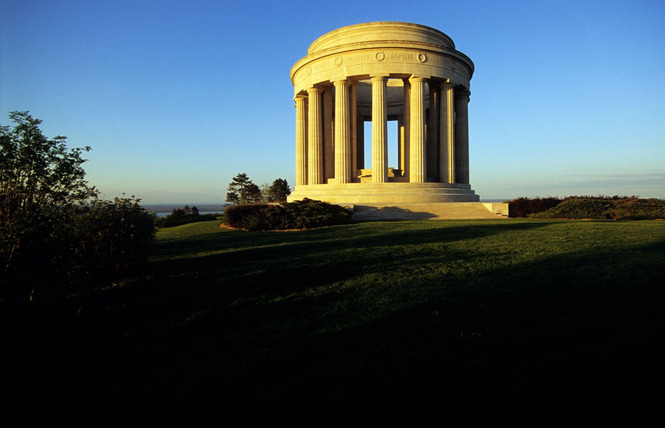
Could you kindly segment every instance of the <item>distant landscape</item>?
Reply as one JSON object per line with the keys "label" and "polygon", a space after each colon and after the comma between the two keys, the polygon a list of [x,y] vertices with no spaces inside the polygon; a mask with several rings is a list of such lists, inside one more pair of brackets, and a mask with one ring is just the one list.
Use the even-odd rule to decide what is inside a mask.
{"label": "distant landscape", "polygon": [[164,215],[172,213],[173,210],[182,208],[187,205],[187,206],[192,207],[196,206],[201,214],[217,213],[221,213],[228,204],[190,204],[185,203],[181,204],[142,204],[144,209],[149,212],[153,212],[160,216],[160,214]]}

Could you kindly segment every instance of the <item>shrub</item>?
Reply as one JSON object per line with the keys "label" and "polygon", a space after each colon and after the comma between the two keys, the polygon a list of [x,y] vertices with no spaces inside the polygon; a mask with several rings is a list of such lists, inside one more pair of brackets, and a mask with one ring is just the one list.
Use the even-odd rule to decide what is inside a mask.
{"label": "shrub", "polygon": [[0,279],[3,297],[20,298],[28,295],[31,300],[57,298],[81,291],[109,285],[132,273],[147,260],[155,234],[154,217],[140,206],[137,198],[116,198],[112,201],[95,199],[85,204],[69,204],[51,208],[40,229],[40,247],[21,257]]}
{"label": "shrub", "polygon": [[640,199],[635,196],[615,196],[573,196],[565,198],[560,204],[544,212],[534,213],[528,216],[534,218],[561,218],[580,219],[584,218],[597,219],[611,219],[638,220],[665,219],[665,201],[657,199]]}
{"label": "shrub", "polygon": [[253,231],[299,229],[304,229],[350,223],[351,213],[343,207],[309,199],[304,200],[281,205],[273,204],[253,204],[237,205],[226,208],[222,217],[222,223],[230,227]]}
{"label": "shrub", "polygon": [[305,199],[287,204],[284,206],[291,220],[292,228],[311,228],[325,226],[347,224],[349,223],[352,215],[347,209],[343,207],[305,198]]}
{"label": "shrub", "polygon": [[571,198],[565,200],[553,208],[546,211],[532,214],[528,217],[537,218],[559,218],[580,219],[584,218],[597,219],[605,219],[610,218],[609,213],[613,205],[610,201],[604,199],[578,198]]}
{"label": "shrub", "polygon": [[665,219],[665,201],[653,198],[649,199],[639,199],[635,197],[626,198],[616,201],[614,209],[609,212],[609,217],[614,219],[639,220]]}
{"label": "shrub", "polygon": [[562,199],[553,197],[539,198],[541,197],[533,198],[520,197],[506,202],[509,204],[509,217],[527,217],[532,214],[546,211],[556,206],[562,202]]}
{"label": "shrub", "polygon": [[67,282],[73,285],[87,286],[106,283],[117,279],[146,261],[155,235],[154,217],[139,205],[140,200],[131,198],[116,198],[112,201],[96,200],[87,206],[71,207],[67,215],[70,219],[64,239],[68,246],[61,263],[61,268],[67,268]]}

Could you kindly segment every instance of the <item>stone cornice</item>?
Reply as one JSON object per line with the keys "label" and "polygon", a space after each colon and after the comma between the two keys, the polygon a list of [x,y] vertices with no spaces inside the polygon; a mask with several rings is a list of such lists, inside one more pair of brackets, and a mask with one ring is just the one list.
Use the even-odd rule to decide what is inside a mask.
{"label": "stone cornice", "polygon": [[344,27],[323,35],[310,45],[308,55],[295,63],[291,70],[290,75],[296,94],[305,91],[311,86],[329,84],[336,80],[347,79],[356,80],[366,78],[370,75],[385,75],[392,78],[401,78],[416,75],[428,78],[447,79],[457,85],[468,87],[474,71],[474,64],[468,56],[456,50],[452,39],[436,29],[416,24],[397,22],[375,22]]}

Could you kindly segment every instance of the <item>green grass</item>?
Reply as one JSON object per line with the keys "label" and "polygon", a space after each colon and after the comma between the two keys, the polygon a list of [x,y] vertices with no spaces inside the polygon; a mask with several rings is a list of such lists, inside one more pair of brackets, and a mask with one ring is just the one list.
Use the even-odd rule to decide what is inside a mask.
{"label": "green grass", "polygon": [[33,317],[45,348],[58,349],[62,358],[50,372],[53,384],[78,379],[75,395],[84,403],[121,419],[210,415],[220,422],[240,413],[247,418],[286,418],[295,423],[316,426],[332,421],[375,423],[403,419],[435,421],[517,420],[537,426],[581,412],[594,420],[639,417],[655,405],[665,377],[661,368],[665,350],[665,222],[499,220],[495,221],[414,221],[364,223],[294,232],[252,233],[220,229],[216,222],[202,222],[160,230],[146,277],[102,292],[73,299],[60,309]]}

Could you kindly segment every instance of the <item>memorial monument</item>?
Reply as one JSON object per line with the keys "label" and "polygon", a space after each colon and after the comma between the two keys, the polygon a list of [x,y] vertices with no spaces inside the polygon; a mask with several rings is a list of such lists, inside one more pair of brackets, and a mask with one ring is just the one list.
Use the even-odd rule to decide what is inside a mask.
{"label": "memorial monument", "polygon": [[[477,214],[447,216],[461,218],[496,217],[497,208],[481,204],[469,182],[469,163],[468,110],[470,81],[474,71],[472,60],[457,50],[451,38],[436,29],[412,23],[394,22],[374,22],[344,27],[325,34],[314,41],[305,56],[292,67],[290,75],[294,87],[296,116],[296,182],[290,201],[307,198],[340,204],[374,208],[375,214],[382,212],[388,216],[409,218],[408,213],[425,213],[425,218],[442,217],[437,211],[459,212],[465,208]],[[396,121],[396,141],[388,145],[388,121]],[[388,165],[388,147],[393,146],[396,165]],[[365,122],[371,122],[371,135],[365,134]],[[365,140],[371,138],[371,150],[365,150]]]}

